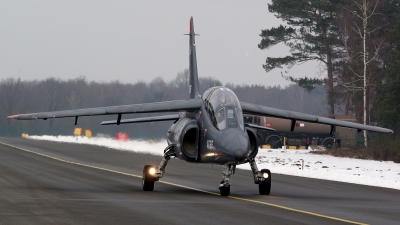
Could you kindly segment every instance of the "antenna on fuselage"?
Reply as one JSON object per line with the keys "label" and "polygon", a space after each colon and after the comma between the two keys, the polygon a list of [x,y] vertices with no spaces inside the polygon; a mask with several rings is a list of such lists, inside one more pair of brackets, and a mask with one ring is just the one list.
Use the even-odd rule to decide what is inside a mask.
{"label": "antenna on fuselage", "polygon": [[190,98],[192,99],[201,97],[199,93],[199,86],[198,77],[197,64],[196,53],[195,40],[195,36],[193,22],[193,17],[190,18],[189,30],[189,34],[186,34],[190,36],[189,45],[189,90]]}

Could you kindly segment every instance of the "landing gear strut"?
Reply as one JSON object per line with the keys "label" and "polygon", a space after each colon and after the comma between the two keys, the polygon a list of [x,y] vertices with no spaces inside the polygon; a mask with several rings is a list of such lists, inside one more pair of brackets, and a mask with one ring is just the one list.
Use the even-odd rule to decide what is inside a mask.
{"label": "landing gear strut", "polygon": [[254,159],[251,159],[249,162],[250,165],[253,173],[254,179],[255,184],[258,184],[259,186],[259,193],[262,195],[268,195],[270,194],[271,186],[271,174],[270,170],[266,169],[262,169],[260,172],[258,169],[256,163]]}
{"label": "landing gear strut", "polygon": [[155,181],[157,181],[161,178],[162,178],[165,172],[165,168],[168,162],[175,154],[173,150],[174,145],[169,145],[164,151],[164,157],[160,163],[157,169],[153,166],[152,165],[148,165],[144,166],[142,180],[142,186],[144,191],[153,191],[154,189],[154,185]]}
{"label": "landing gear strut", "polygon": [[220,191],[220,195],[223,196],[228,196],[230,193],[230,183],[229,178],[230,180],[230,176],[233,172],[233,175],[236,167],[236,165],[223,165],[222,176],[223,180],[221,182],[219,186]]}

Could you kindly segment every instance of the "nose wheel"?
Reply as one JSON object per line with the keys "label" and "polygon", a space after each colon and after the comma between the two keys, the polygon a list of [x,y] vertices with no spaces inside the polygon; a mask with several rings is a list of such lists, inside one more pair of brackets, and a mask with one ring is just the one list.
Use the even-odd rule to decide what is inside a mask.
{"label": "nose wheel", "polygon": [[223,180],[221,182],[219,186],[220,194],[222,196],[228,196],[230,193],[230,175],[235,172],[236,165],[223,165],[222,168],[223,168],[222,172],[222,176]]}
{"label": "nose wheel", "polygon": [[219,187],[220,191],[220,195],[223,196],[228,196],[230,193],[230,185],[228,185],[224,184],[224,181],[221,181],[221,183]]}

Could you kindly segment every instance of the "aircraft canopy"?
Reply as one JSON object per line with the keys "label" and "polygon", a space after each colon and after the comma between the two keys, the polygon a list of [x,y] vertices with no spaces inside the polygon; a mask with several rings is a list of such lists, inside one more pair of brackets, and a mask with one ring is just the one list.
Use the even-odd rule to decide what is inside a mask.
{"label": "aircraft canopy", "polygon": [[209,94],[207,98],[213,109],[216,121],[216,125],[219,130],[223,130],[229,128],[240,128],[244,130],[243,116],[240,103],[237,97],[232,90],[222,87],[218,87],[213,89]]}

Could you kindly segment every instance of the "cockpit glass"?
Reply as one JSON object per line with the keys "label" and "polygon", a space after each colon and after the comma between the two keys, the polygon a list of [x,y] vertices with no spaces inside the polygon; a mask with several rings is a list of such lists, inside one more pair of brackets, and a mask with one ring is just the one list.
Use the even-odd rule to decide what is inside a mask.
{"label": "cockpit glass", "polygon": [[243,116],[241,110],[240,102],[238,100],[236,96],[230,89],[226,88],[218,88],[213,91],[207,98],[207,100],[210,104],[213,110],[214,114],[209,116],[214,117],[215,115],[215,120],[214,126],[220,130],[223,130],[229,128],[240,128],[244,130]]}
{"label": "cockpit glass", "polygon": [[220,108],[225,107],[232,107],[241,108],[240,103],[237,98],[233,91],[227,88],[218,88],[212,93],[210,98],[209,99],[210,102],[214,110],[214,112],[217,112]]}
{"label": "cockpit glass", "polygon": [[237,118],[235,114],[235,112],[233,108],[227,108],[227,126],[230,128],[236,128],[238,127],[238,123],[236,118]]}
{"label": "cockpit glass", "polygon": [[216,114],[217,125],[218,129],[222,130],[226,128],[226,123],[225,108],[221,108]]}
{"label": "cockpit glass", "polygon": [[[241,110],[237,108],[235,109],[237,118],[243,118],[243,115]],[[238,119],[239,127],[241,127],[244,131],[244,123],[243,119]]]}

